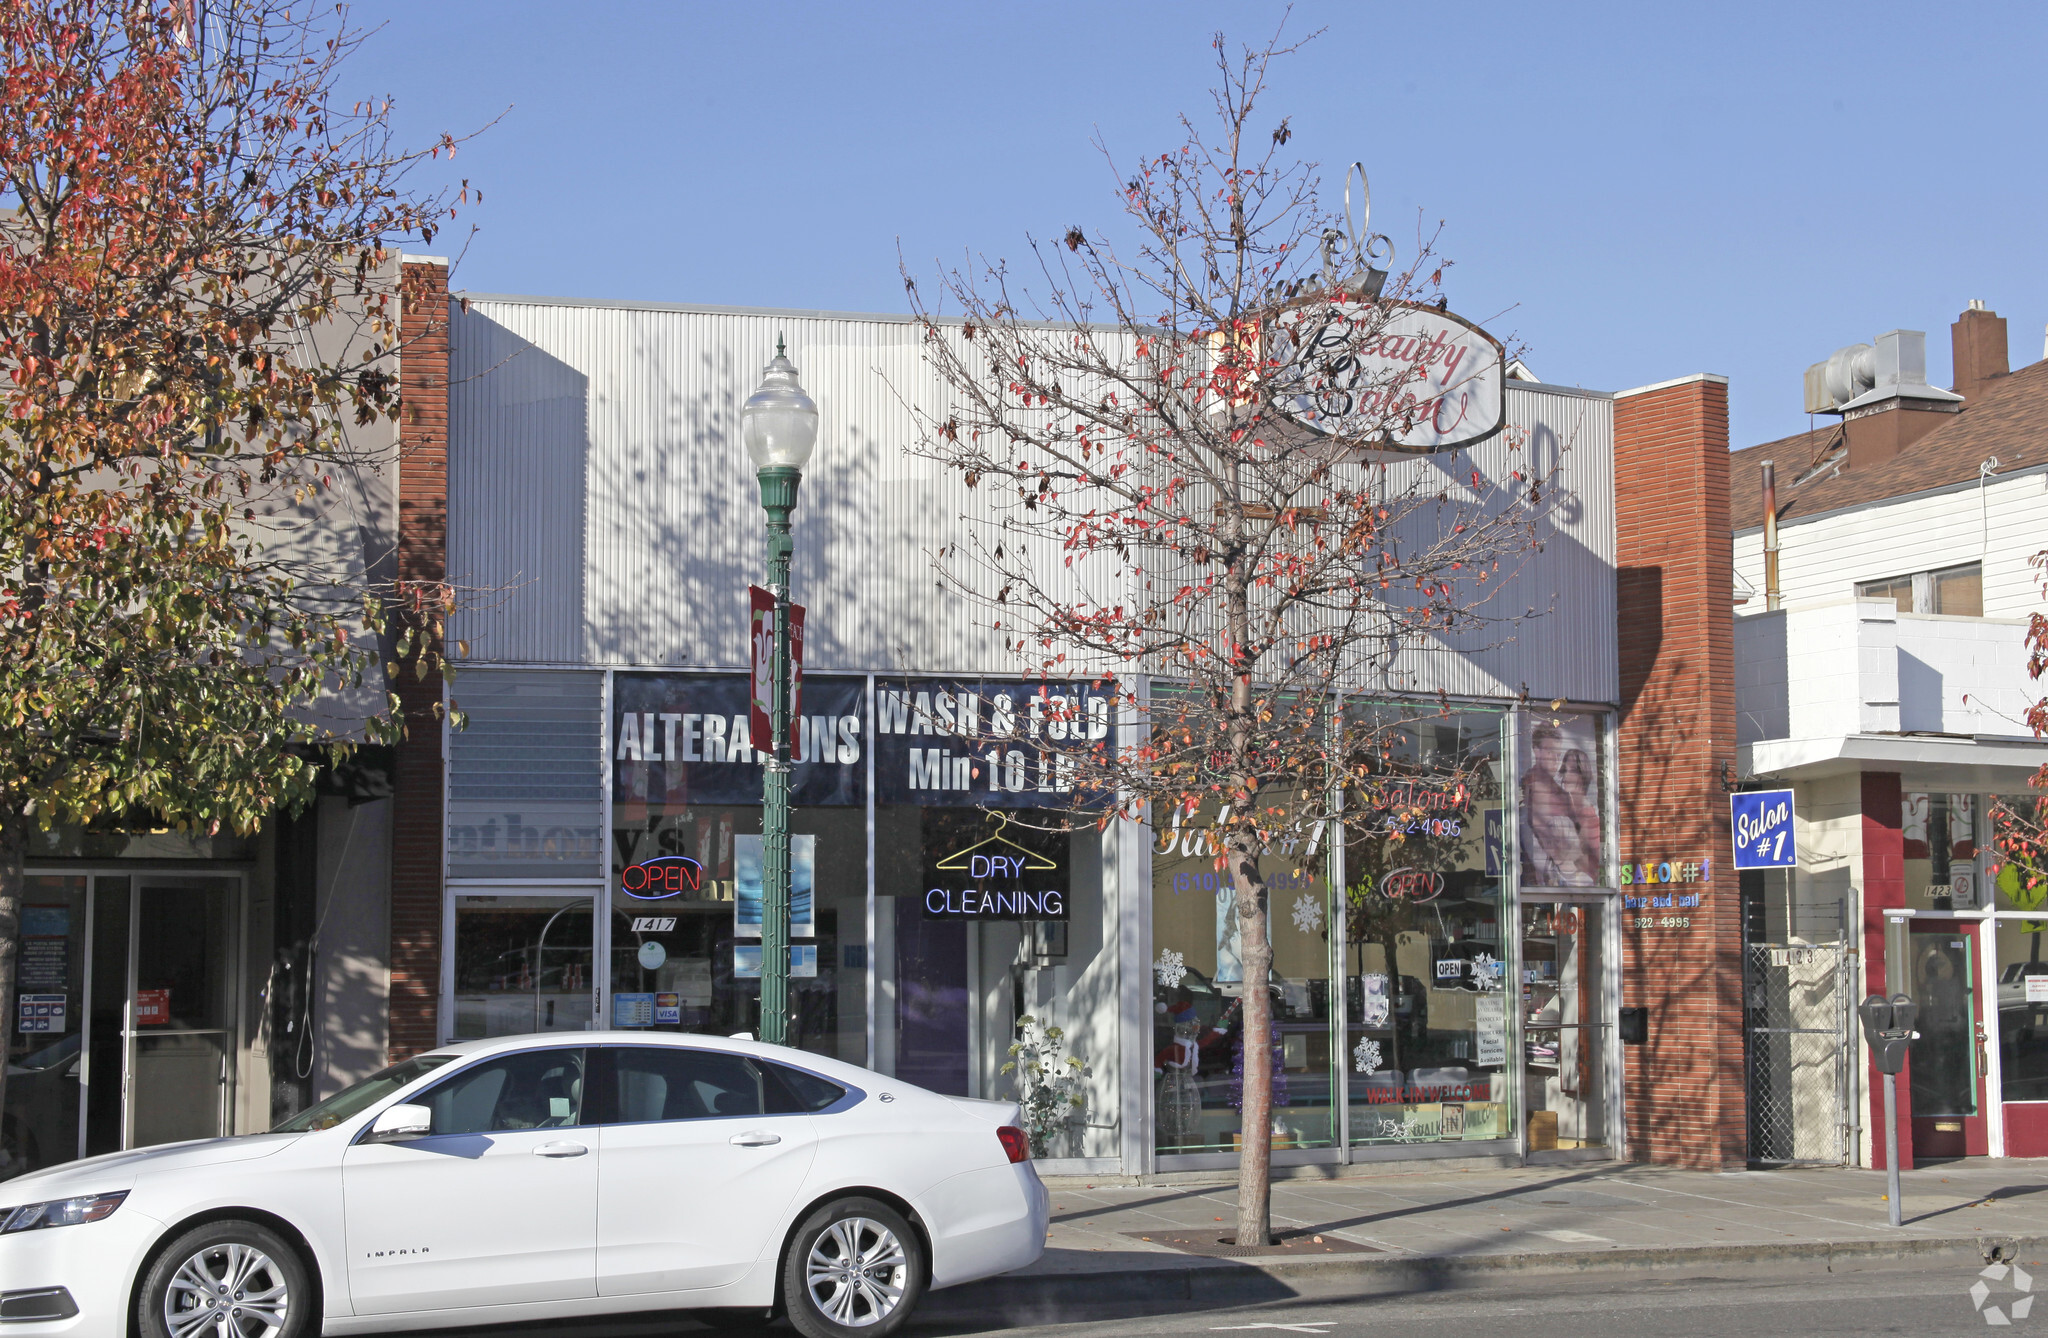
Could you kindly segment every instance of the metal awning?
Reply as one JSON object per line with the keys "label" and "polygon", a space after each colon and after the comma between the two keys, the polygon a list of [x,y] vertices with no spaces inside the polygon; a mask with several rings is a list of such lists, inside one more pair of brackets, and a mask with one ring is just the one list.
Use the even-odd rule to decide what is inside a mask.
{"label": "metal awning", "polygon": [[1745,778],[1812,779],[1871,771],[1900,773],[1903,789],[1916,792],[2009,793],[2026,791],[2029,778],[2048,760],[2048,739],[2008,736],[1869,733],[1809,739],[1761,740],[1738,747],[1738,772]]}

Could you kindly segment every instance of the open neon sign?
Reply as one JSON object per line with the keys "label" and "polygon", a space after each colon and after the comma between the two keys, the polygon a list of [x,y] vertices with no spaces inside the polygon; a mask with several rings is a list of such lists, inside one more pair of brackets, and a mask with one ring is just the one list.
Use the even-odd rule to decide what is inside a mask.
{"label": "open neon sign", "polygon": [[630,897],[647,900],[658,900],[701,891],[704,869],[699,861],[689,856],[665,855],[651,858],[625,868],[621,876],[622,890]]}

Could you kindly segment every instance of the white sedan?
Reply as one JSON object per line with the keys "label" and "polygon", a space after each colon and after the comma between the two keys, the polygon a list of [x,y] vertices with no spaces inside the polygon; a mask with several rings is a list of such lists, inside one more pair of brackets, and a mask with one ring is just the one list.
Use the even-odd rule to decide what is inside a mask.
{"label": "white sedan", "polygon": [[943,1097],[848,1064],[744,1040],[620,1032],[496,1039],[446,1047],[390,1067],[265,1134],[192,1142],[92,1158],[0,1183],[0,1334],[84,1338],[285,1338],[672,1309],[723,1310],[727,1319],[756,1321],[778,1309],[808,1338],[888,1335],[901,1327],[925,1291],[1017,1269],[1042,1254],[1050,1207],[1013,1104]]}

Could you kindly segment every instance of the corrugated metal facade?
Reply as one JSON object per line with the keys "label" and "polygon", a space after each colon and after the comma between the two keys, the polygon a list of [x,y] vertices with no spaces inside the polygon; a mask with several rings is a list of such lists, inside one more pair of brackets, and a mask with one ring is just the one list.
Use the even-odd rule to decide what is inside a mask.
{"label": "corrugated metal facade", "polygon": [[[974,494],[933,463],[905,453],[914,428],[906,400],[937,407],[944,394],[921,361],[918,328],[905,318],[474,297],[454,315],[450,460],[450,574],[472,592],[453,630],[480,663],[743,667],[746,585],[760,578],[762,527],[756,483],[737,438],[737,411],[781,334],[822,412],[820,445],[802,484],[794,585],[807,608],[807,662],[819,669],[1009,674],[1018,666],[938,585],[930,554],[955,540]],[[1486,606],[1492,621],[1463,643],[1408,650],[1395,677],[1405,690],[1486,696],[1520,693],[1590,702],[1616,701],[1612,404],[1606,397],[1509,383],[1509,434],[1468,452],[1406,463],[1403,469],[1443,471],[1447,486],[1557,468],[1550,533]]]}

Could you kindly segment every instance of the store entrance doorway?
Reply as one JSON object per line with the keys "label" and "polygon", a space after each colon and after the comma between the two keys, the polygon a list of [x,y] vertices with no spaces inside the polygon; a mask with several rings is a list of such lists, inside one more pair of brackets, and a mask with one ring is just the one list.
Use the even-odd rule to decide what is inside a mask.
{"label": "store entrance doorway", "polygon": [[1916,916],[1907,935],[1906,987],[1919,1007],[1918,1036],[1910,1048],[1911,1134],[1914,1160],[1988,1155],[1990,1149],[1986,1105],[1986,1032],[1977,1009],[1978,921]]}
{"label": "store entrance doorway", "polygon": [[233,1134],[239,1037],[243,889],[239,876],[36,871],[25,876],[20,955],[17,960],[6,1104],[0,1119],[0,1180],[89,1156],[160,1143]]}
{"label": "store entrance doorway", "polygon": [[1607,980],[1609,908],[1604,901],[1530,898],[1522,902],[1521,983],[1527,1152],[1532,1161],[1611,1156],[1610,1108],[1611,1005]]}

